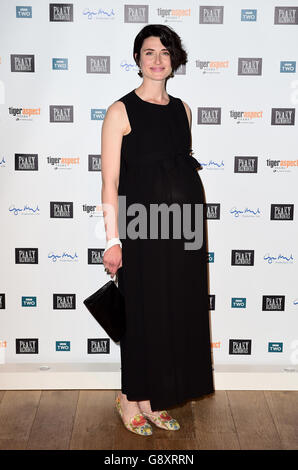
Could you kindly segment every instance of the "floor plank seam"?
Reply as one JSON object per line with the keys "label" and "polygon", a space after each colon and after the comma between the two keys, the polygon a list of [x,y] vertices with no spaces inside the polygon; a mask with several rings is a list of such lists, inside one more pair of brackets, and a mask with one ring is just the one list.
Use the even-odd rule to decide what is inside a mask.
{"label": "floor plank seam", "polygon": [[280,441],[281,449],[284,450],[285,450],[281,436],[273,414],[269,403],[266,396],[266,392],[265,394],[263,390],[263,392],[266,404],[270,414],[275,428],[279,439]]}
{"label": "floor plank seam", "polygon": [[237,426],[235,421],[234,417],[230,400],[229,394],[227,390],[225,390],[226,398],[227,396],[228,407],[230,411],[232,420],[234,425],[234,431],[236,434],[239,447],[240,450],[242,450],[242,448],[239,435],[238,432]]}
{"label": "floor plank seam", "polygon": [[29,433],[28,434],[28,438],[25,446],[25,450],[31,450],[27,448],[29,447],[28,446],[30,441],[30,437],[32,432],[32,429],[34,425],[36,418],[37,412],[38,412],[41,400],[43,391],[41,390],[39,390],[40,394],[39,400],[37,405],[36,408],[34,418],[33,418]]}
{"label": "floor plank seam", "polygon": [[68,441],[68,446],[67,450],[71,450],[70,447],[73,435],[75,421],[76,421],[78,405],[79,400],[81,391],[80,389],[77,398],[77,400],[75,408],[75,410],[73,418],[72,426],[70,434],[69,443]]}

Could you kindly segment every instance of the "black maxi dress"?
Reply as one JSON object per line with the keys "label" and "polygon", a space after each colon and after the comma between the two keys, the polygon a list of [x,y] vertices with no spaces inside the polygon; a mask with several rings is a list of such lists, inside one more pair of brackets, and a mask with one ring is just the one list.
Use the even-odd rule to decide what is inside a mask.
{"label": "black maxi dress", "polygon": [[[117,270],[118,287],[125,297],[126,331],[120,342],[121,360],[121,389],[130,401],[150,400],[152,411],[163,410],[214,391],[209,320],[209,305],[207,275],[206,222],[201,220],[204,236],[202,248],[195,250],[185,250],[184,243],[191,241],[183,237],[183,231],[180,239],[173,236],[173,219],[169,215],[170,229],[168,239],[162,238],[160,228],[157,238],[150,238],[150,215],[147,219],[147,238],[134,238],[118,233],[122,244],[122,266]],[[194,231],[194,204],[204,204],[204,194],[201,179],[196,168],[200,165],[190,154],[191,137],[187,115],[183,103],[179,98],[169,95],[170,100],[167,105],[154,104],[143,100],[133,90],[117,100],[125,104],[132,131],[122,139],[121,160],[118,193],[126,202],[126,206],[119,202],[119,226],[126,227],[140,214],[127,215],[130,204],[141,203],[149,212],[150,204],[191,204],[192,226]]]}

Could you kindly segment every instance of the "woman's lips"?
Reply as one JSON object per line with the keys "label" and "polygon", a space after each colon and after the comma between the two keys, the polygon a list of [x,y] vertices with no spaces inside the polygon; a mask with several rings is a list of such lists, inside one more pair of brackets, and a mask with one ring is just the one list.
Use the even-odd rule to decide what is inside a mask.
{"label": "woman's lips", "polygon": [[158,67],[159,68],[155,67],[157,68],[151,68],[151,70],[156,72],[160,72],[164,70],[164,68]]}

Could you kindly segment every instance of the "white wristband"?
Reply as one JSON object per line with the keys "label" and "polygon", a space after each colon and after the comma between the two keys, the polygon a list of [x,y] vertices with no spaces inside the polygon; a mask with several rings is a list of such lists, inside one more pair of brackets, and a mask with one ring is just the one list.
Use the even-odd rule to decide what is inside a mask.
{"label": "white wristband", "polygon": [[106,249],[105,247],[104,253],[111,247],[117,244],[119,244],[122,249],[122,244],[119,238],[112,238],[106,242]]}

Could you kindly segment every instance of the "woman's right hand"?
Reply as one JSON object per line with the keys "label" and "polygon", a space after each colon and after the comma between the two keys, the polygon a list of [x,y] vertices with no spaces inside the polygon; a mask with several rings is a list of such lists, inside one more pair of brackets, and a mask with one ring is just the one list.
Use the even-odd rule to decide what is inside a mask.
{"label": "woman's right hand", "polygon": [[103,259],[103,263],[108,272],[111,276],[112,277],[116,274],[117,270],[122,266],[122,249],[119,244],[116,244],[109,248],[104,254]]}

